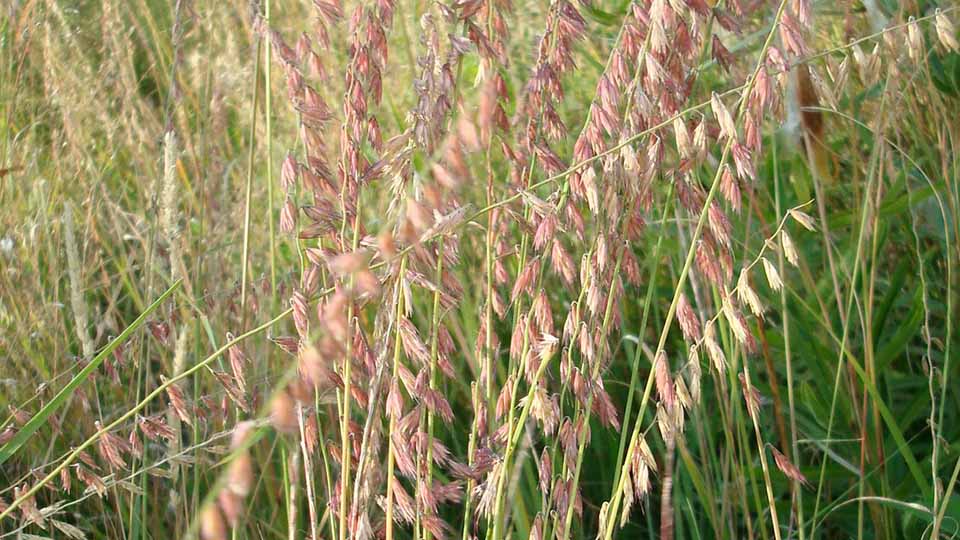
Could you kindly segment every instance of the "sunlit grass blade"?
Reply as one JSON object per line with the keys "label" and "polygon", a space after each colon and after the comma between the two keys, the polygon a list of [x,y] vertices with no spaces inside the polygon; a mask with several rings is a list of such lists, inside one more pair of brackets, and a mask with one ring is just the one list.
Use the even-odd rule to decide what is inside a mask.
{"label": "sunlit grass blade", "polygon": [[180,287],[182,280],[177,280],[128,326],[114,339],[105,347],[47,403],[23,426],[9,442],[0,448],[0,465],[15,454],[20,448],[60,407],[74,392],[104,361],[109,355],[146,321],[149,316],[170,296]]}

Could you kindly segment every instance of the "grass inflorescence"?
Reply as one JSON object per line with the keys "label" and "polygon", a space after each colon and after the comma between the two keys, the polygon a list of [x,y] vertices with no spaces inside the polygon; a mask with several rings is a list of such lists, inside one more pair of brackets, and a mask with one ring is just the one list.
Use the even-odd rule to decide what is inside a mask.
{"label": "grass inflorescence", "polygon": [[809,0],[455,1],[92,1],[14,0],[0,10],[0,312],[0,465],[0,538],[261,538],[465,540],[612,538],[950,538],[960,532],[957,363],[953,362],[958,224],[958,9],[948,1],[825,4]]}

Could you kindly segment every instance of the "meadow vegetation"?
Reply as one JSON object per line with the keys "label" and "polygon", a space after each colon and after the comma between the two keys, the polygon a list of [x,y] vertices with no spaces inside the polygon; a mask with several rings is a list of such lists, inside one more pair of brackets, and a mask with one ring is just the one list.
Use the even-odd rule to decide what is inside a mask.
{"label": "meadow vegetation", "polygon": [[960,4],[930,0],[549,0],[6,0],[0,17],[0,538],[405,539],[678,539],[953,538],[960,532],[960,374],[955,355],[960,224]]}

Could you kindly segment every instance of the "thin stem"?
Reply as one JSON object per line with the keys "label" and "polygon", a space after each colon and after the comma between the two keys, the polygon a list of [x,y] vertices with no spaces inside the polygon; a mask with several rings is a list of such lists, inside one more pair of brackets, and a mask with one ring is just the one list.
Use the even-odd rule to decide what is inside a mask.
{"label": "thin stem", "polygon": [[[787,382],[788,402],[790,421],[790,459],[796,466],[800,467],[797,437],[796,412],[794,394],[792,356],[790,329],[790,317],[787,304],[785,287],[781,285],[779,289],[781,305],[782,329]],[[775,210],[777,215],[781,215],[781,184],[779,172],[779,162],[777,158],[777,142],[775,137],[772,142],[772,149],[775,195]],[[797,523],[799,539],[804,540],[805,536],[803,513],[803,491],[800,485],[793,483],[793,490],[797,515]],[[778,249],[778,270],[781,276],[785,274],[785,265],[783,251]]]}
{"label": "thin stem", "polygon": [[[766,454],[766,450],[757,417],[757,410],[748,401],[747,406],[747,410],[753,426],[764,480],[774,536],[778,540],[781,538],[780,531],[779,520]],[[743,362],[743,371],[746,388],[744,392],[751,392],[753,387],[751,380],[748,359],[744,357]]]}
{"label": "thin stem", "polygon": [[[270,262],[271,294],[274,308],[276,308],[277,280],[276,260],[277,256],[276,249],[276,238],[274,218],[275,210],[272,156],[273,152],[272,125],[272,65],[271,61],[272,47],[266,47],[264,76],[265,90],[265,134],[267,147],[266,152],[266,175],[268,206],[268,217]],[[271,0],[264,0],[264,14],[265,22],[269,25],[271,17]]]}
{"label": "thin stem", "polygon": [[305,487],[308,506],[311,535],[312,539],[318,539],[317,526],[318,521],[317,516],[314,489],[314,479],[313,468],[310,454],[307,446],[304,420],[303,407],[300,402],[297,402],[296,408],[299,432],[300,432],[300,446],[303,459],[303,466],[305,478]]}
{"label": "thin stem", "polygon": [[[443,274],[444,244],[442,236],[437,243],[437,265],[435,279],[436,288],[433,298],[433,309],[431,325],[431,354],[429,386],[432,391],[436,391],[437,383],[437,368],[439,352],[439,335],[441,320],[440,289]],[[427,409],[427,425],[426,478],[426,489],[432,489],[433,483],[433,449],[435,416],[433,411]],[[423,540],[430,540],[431,536],[430,532],[424,527],[423,532]]]}
{"label": "thin stem", "polygon": [[[878,170],[881,144],[876,144],[873,152],[866,191],[861,209],[861,215],[850,281],[851,285],[844,314],[844,321],[840,342],[840,348],[833,386],[830,411],[825,439],[829,440],[832,436],[841,376],[847,349],[848,336],[850,327],[849,321],[854,299],[856,295],[855,286],[860,268],[860,263],[870,210],[870,195],[874,183],[879,175]],[[821,463],[813,515],[817,515],[825,479],[827,456],[824,457]],[[887,93],[885,87],[882,94],[881,112],[885,102]],[[877,131],[882,132],[885,118],[882,116]],[[811,538],[815,538],[816,522],[810,532]]]}
{"label": "thin stem", "polygon": [[249,144],[245,193],[243,240],[242,248],[241,293],[241,328],[245,326],[247,312],[246,309],[248,272],[252,190],[256,144],[257,106],[259,100],[260,88],[258,83],[261,67],[261,58],[262,40],[258,40],[254,76],[254,93],[250,116],[251,127],[249,133]]}
{"label": "thin stem", "polygon": [[[617,458],[615,463],[620,463],[623,459],[626,442],[627,428],[629,424],[635,392],[639,376],[639,366],[642,350],[643,334],[646,328],[654,291],[659,271],[661,251],[665,234],[658,234],[656,246],[650,261],[650,276],[644,301],[640,324],[637,331],[637,345],[631,363],[631,375],[627,400],[624,410],[623,428],[618,446]],[[668,193],[661,218],[661,222],[665,221],[672,206],[674,184],[671,184]],[[620,469],[616,468],[613,484],[619,484]],[[654,372],[651,368],[648,378],[647,386],[652,383]],[[644,418],[638,417],[636,421],[639,425]]]}
{"label": "thin stem", "polygon": [[175,376],[159,385],[134,406],[112,422],[101,428],[73,450],[51,472],[36,483],[19,498],[13,501],[0,515],[0,520],[9,515],[24,502],[60,474],[60,472],[76,460],[84,450],[96,442],[102,436],[118,427],[124,422],[133,417],[149,403],[168,389],[169,387],[203,369],[216,360],[231,347],[253,336],[264,332],[273,325],[292,313],[293,308],[289,308],[277,316],[263,324],[238,336],[223,345],[213,353],[179,375]]}
{"label": "thin stem", "polygon": [[[401,258],[396,287],[396,308],[394,326],[394,349],[391,378],[391,386],[396,382],[399,372],[402,344],[400,322],[404,316],[404,304],[403,277],[406,272],[407,257]],[[393,540],[394,502],[393,491],[395,463],[395,452],[393,439],[396,428],[396,418],[390,413],[388,437],[387,490],[385,515],[385,534],[386,540]]]}

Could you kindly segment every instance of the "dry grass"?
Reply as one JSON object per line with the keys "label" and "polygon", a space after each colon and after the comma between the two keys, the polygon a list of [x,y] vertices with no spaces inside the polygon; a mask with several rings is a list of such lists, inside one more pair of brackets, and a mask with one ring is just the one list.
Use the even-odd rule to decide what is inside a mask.
{"label": "dry grass", "polygon": [[960,65],[955,5],[911,2],[846,6],[808,2],[679,1],[516,4],[499,0],[427,3],[416,0],[278,2],[13,0],[0,20],[0,205],[0,352],[3,356],[0,431],[0,538],[415,538],[847,538],[952,537],[959,524],[956,363],[951,362],[958,227],[957,105]]}

